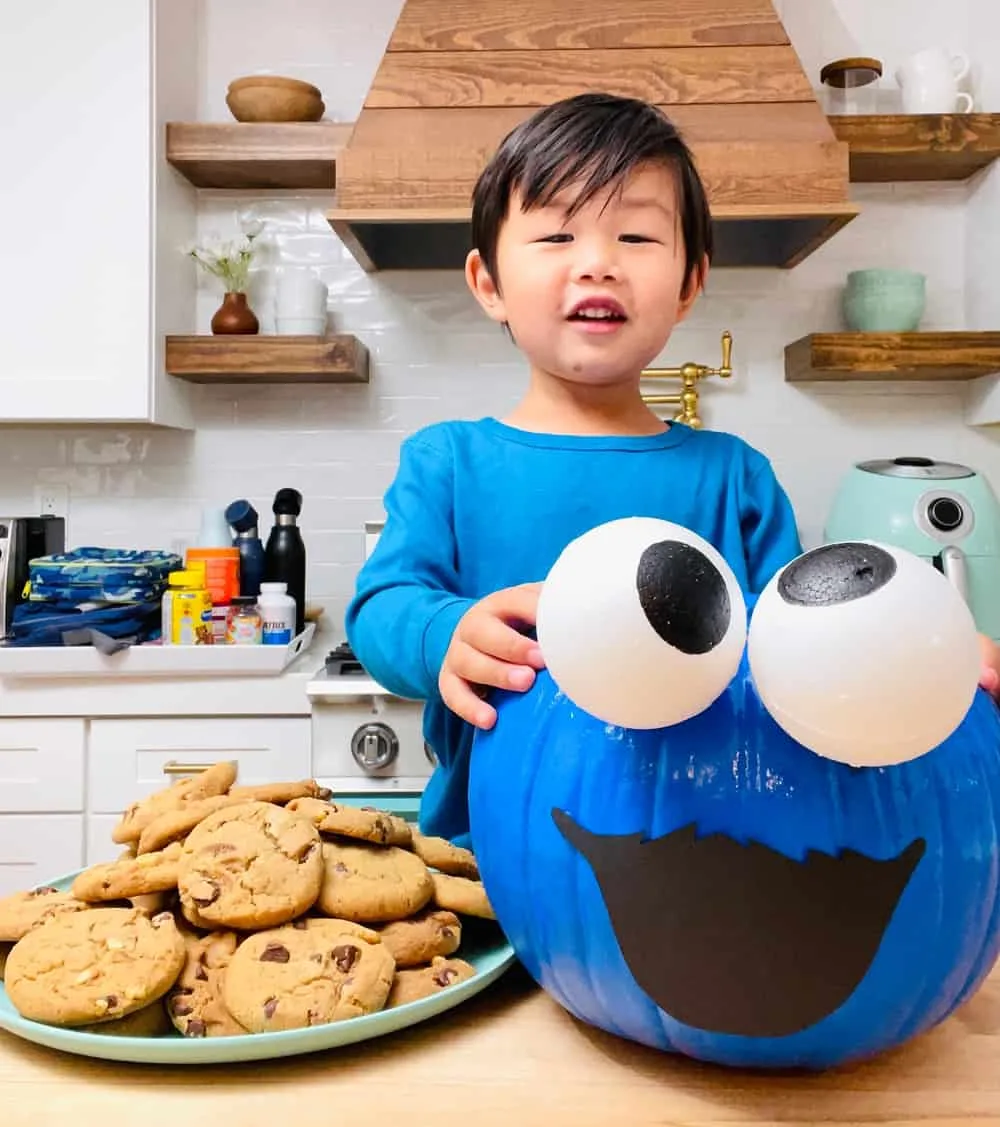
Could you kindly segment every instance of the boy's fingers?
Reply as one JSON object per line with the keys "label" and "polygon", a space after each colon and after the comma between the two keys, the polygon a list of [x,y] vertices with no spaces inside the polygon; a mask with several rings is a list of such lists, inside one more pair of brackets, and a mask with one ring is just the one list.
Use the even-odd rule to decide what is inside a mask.
{"label": "boy's fingers", "polygon": [[536,624],[538,599],[542,588],[542,583],[531,583],[503,589],[483,599],[483,604],[489,607],[492,613],[508,622],[518,621],[531,628]]}
{"label": "boy's fingers", "polygon": [[439,689],[445,705],[453,712],[472,725],[485,730],[493,727],[496,719],[496,711],[475,693],[471,686],[454,673],[442,672],[439,679]]}
{"label": "boy's fingers", "polygon": [[461,640],[473,649],[507,663],[541,667],[541,656],[536,642],[520,633],[500,618],[484,614],[464,623],[461,629]]}
{"label": "boy's fingers", "polygon": [[448,660],[448,672],[455,674],[465,681],[474,684],[523,691],[530,687],[534,680],[534,671],[528,667],[500,660],[463,640],[453,647]]}

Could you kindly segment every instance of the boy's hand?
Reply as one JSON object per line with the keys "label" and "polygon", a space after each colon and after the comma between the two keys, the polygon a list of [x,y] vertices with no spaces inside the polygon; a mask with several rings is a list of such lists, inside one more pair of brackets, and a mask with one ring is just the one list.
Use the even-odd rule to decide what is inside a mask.
{"label": "boy's hand", "polygon": [[541,651],[535,641],[519,632],[515,624],[534,627],[541,582],[499,590],[473,605],[460,620],[453,634],[440,671],[438,685],[444,703],[455,713],[476,727],[490,729],[496,721],[496,711],[482,699],[483,691],[491,687],[523,691],[531,687],[535,678],[535,671],[544,667]]}
{"label": "boy's hand", "polygon": [[982,660],[982,667],[979,685],[988,692],[1000,703],[1000,648],[989,638],[980,633],[979,637]]}

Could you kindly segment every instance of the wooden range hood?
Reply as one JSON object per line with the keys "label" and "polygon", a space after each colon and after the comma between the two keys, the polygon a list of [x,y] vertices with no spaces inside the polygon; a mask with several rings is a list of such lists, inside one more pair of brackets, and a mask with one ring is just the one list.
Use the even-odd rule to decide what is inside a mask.
{"label": "wooden range hood", "polygon": [[770,0],[406,0],[350,140],[337,159],[337,205],[328,219],[365,270],[461,267],[470,245],[470,196],[477,175],[502,137],[537,107],[581,91],[598,90],[640,97],[659,105],[674,119],[692,148],[708,191],[716,225],[716,266],[795,266],[858,213],[848,198],[848,145],[837,141]]}

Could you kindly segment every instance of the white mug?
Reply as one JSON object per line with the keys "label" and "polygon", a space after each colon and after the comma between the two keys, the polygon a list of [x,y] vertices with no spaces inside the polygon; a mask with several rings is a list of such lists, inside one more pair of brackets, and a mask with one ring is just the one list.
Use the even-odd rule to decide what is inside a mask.
{"label": "white mug", "polygon": [[896,78],[901,88],[903,111],[909,114],[971,112],[974,100],[971,94],[958,90],[958,83],[968,76],[970,69],[969,59],[962,52],[951,52],[938,48],[928,48],[906,59],[897,69]]}

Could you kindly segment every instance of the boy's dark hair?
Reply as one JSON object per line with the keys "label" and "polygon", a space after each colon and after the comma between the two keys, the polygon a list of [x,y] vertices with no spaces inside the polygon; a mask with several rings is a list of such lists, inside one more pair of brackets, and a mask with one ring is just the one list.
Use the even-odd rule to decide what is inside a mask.
{"label": "boy's dark hair", "polygon": [[602,93],[585,93],[543,107],[507,135],[478,178],[473,194],[472,239],[498,289],[496,254],[498,237],[514,192],[518,191],[526,209],[545,205],[571,183],[581,181],[583,186],[569,214],[579,209],[600,191],[619,187],[630,172],[644,162],[660,162],[674,170],[685,250],[685,289],[700,274],[703,260],[712,256],[712,227],[705,191],[691,154],[672,122],[659,109],[643,101]]}

